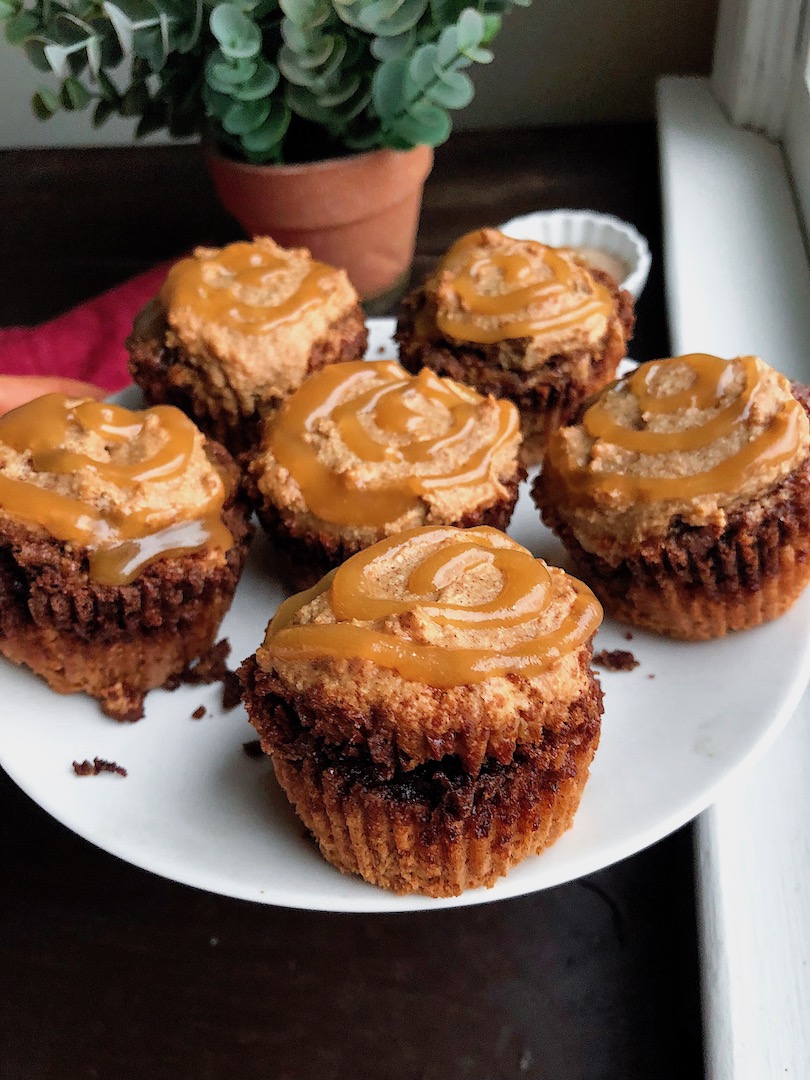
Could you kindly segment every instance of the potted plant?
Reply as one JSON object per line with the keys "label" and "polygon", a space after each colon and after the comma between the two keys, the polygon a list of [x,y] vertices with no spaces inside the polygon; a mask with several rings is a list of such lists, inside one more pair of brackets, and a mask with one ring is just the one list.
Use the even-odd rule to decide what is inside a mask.
{"label": "potted plant", "polygon": [[96,126],[114,114],[137,118],[137,136],[165,128],[174,137],[202,135],[211,172],[222,201],[249,233],[268,233],[284,244],[304,244],[325,261],[346,266],[364,297],[389,291],[411,263],[423,183],[432,165],[432,148],[445,141],[451,132],[450,110],[467,106],[474,92],[466,67],[493,59],[489,48],[505,11],[525,0],[403,0],[0,0],[0,12],[9,42],[23,47],[32,65],[59,81],[36,92],[32,108],[44,120],[60,109],[92,109]]}

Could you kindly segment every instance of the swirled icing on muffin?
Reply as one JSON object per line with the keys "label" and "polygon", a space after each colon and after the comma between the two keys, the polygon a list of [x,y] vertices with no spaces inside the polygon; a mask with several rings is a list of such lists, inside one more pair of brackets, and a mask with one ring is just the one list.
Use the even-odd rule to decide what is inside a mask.
{"label": "swirled icing on muffin", "polygon": [[543,478],[550,496],[563,504],[582,544],[595,546],[599,535],[621,540],[660,535],[675,517],[688,524],[724,526],[728,510],[779,483],[806,457],[810,443],[807,415],[793,395],[788,380],[754,355],[727,360],[704,354],[692,354],[646,363],[601,393],[584,413],[579,423],[560,430],[550,442]]}
{"label": "swirled icing on muffin", "polygon": [[464,530],[447,527],[424,527],[394,536],[352,557],[313,589],[285,602],[268,628],[264,644],[256,656],[263,667],[327,657],[337,661],[364,660],[413,681],[436,687],[457,687],[507,675],[538,676],[550,671],[559,661],[573,656],[591,637],[601,621],[601,607],[588,588],[559,569],[552,568],[500,532],[487,527]]}
{"label": "swirled icing on muffin", "polygon": [[138,413],[109,404],[51,393],[0,417],[0,512],[44,530],[54,538],[89,550],[89,575],[102,584],[127,584],[153,559],[211,548],[228,551],[233,539],[221,519],[226,485],[205,453],[203,436],[179,410],[164,405]]}
{"label": "swirled icing on muffin", "polygon": [[493,502],[505,493],[504,481],[514,477],[519,440],[519,414],[511,403],[481,396],[469,388],[424,369],[413,377],[393,361],[343,363],[311,376],[267,425],[262,452],[252,466],[260,490],[276,503],[338,527],[402,529],[422,523],[432,515],[454,519],[457,507],[467,510]]}
{"label": "swirled icing on muffin", "polygon": [[519,365],[528,370],[556,353],[568,353],[579,348],[591,350],[604,338],[611,318],[615,315],[615,303],[609,291],[570,250],[553,248],[535,241],[513,239],[493,229],[482,229],[458,239],[443,258],[436,277],[436,326],[447,338],[486,345],[520,337],[533,339]]}
{"label": "swirled icing on muffin", "polygon": [[[193,355],[214,355],[227,372],[229,383],[250,402],[262,390],[286,394],[299,385],[308,369],[313,344],[326,334],[332,325],[355,308],[359,299],[345,272],[314,261],[306,249],[284,249],[267,237],[254,240],[234,243],[221,249],[197,248],[193,256],[179,261],[170,270],[158,297],[158,305],[165,313],[169,328]],[[268,372],[272,373],[272,386],[262,386]]]}

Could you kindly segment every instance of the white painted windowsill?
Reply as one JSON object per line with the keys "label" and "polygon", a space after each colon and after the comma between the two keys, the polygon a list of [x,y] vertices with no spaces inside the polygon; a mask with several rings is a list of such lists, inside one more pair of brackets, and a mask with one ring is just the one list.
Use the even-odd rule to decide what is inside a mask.
{"label": "white painted windowsill", "polygon": [[[765,756],[728,784],[716,805],[701,815],[697,825],[697,885],[707,1080],[808,1080],[810,1076],[810,695],[806,693],[795,717]],[[658,99],[667,294],[673,354],[700,351],[729,356],[755,352],[791,377],[810,384],[810,273],[781,147],[758,135],[732,127],[722,115],[706,80],[670,78],[659,83]]]}

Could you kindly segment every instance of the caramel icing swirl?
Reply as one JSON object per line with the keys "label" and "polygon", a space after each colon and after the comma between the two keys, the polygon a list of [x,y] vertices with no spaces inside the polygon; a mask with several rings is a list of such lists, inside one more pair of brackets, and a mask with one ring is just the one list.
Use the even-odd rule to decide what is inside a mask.
{"label": "caramel icing swirl", "polygon": [[259,237],[250,242],[237,242],[222,248],[197,248],[191,257],[179,261],[170,270],[157,299],[139,318],[140,331],[146,333],[156,307],[168,323],[167,344],[173,347],[179,342],[190,355],[203,381],[221,390],[226,385],[235,394],[244,413],[249,413],[266,400],[286,396],[300,385],[308,372],[314,351],[347,316],[358,311],[358,296],[344,271],[313,260],[306,248],[283,248],[269,238]]}
{"label": "caramel icing swirl", "polygon": [[575,510],[580,524],[587,526],[590,510],[606,515],[605,529],[620,538],[632,529],[650,534],[666,528],[674,515],[691,524],[723,523],[725,509],[771,486],[789,473],[809,450],[808,418],[785,378],[752,355],[729,360],[706,354],[691,354],[644,364],[607,389],[585,411],[580,424],[558,431],[549,448],[543,478],[550,495]]}
{"label": "caramel icing swirl", "polygon": [[486,526],[463,531],[450,527],[423,527],[398,534],[356,555],[326,577],[315,588],[286,600],[270,624],[258,660],[263,667],[327,657],[343,661],[360,659],[397,672],[406,679],[442,688],[474,684],[492,677],[514,674],[530,677],[544,673],[588,642],[601,621],[601,607],[588,588],[562,571],[548,566],[503,534]]}
{"label": "caramel icing swirl", "polygon": [[314,308],[324,301],[331,277],[336,273],[331,267],[310,259],[296,259],[296,251],[286,251],[270,243],[236,242],[222,249],[196,249],[194,257],[181,260],[170,269],[159,296],[169,310],[180,309],[194,310],[208,320],[246,335],[264,335],[288,320],[305,316],[308,308]]}
{"label": "caramel icing swirl", "polygon": [[111,404],[48,394],[0,417],[0,511],[45,530],[51,536],[89,550],[89,574],[101,584],[118,585],[130,583],[152,559],[212,548],[228,550],[233,539],[221,519],[225,488],[222,478],[205,456],[202,434],[179,410],[165,405],[137,413]]}
{"label": "caramel icing swirl", "polygon": [[[519,437],[519,415],[512,403],[483,397],[471,389],[425,369],[413,377],[394,361],[335,364],[308,378],[268,425],[265,437],[266,452],[255,465],[261,487],[281,504],[307,510],[322,520],[336,526],[390,527],[415,515],[424,520],[423,506],[444,506],[450,501],[460,502],[468,508],[494,501],[505,491],[500,480],[514,475]],[[293,493],[284,490],[285,485],[293,485]]]}
{"label": "caramel icing swirl", "polygon": [[491,228],[464,235],[451,247],[440,264],[437,281],[437,327],[445,335],[454,339],[482,344],[490,344],[516,338],[540,338],[548,342],[546,353],[567,351],[578,345],[593,346],[604,337],[610,319],[615,313],[615,303],[610,292],[571,251],[555,248],[533,241],[511,239]]}

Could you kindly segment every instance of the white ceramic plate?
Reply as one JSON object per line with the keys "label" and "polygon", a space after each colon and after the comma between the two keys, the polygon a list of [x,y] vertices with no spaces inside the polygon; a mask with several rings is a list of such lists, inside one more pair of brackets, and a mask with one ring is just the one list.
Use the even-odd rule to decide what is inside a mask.
{"label": "white ceramic plate", "polygon": [[[147,698],[146,718],[133,725],[120,725],[104,717],[89,698],[58,696],[26,671],[0,660],[0,691],[4,703],[0,739],[0,762],[18,785],[55,818],[102,848],[150,871],[210,891],[270,904],[329,911],[400,911],[474,904],[532,892],[596,871],[653,843],[692,818],[714,799],[723,780],[770,744],[796,706],[810,674],[810,590],[790,613],[776,623],[713,643],[679,644],[639,633],[626,643],[623,629],[608,623],[598,632],[597,648],[630,648],[641,665],[630,673],[604,673],[605,709],[601,742],[574,826],[552,849],[517,866],[491,889],[478,889],[449,900],[396,896],[336,871],[321,858],[274,781],[270,761],[249,759],[242,744],[256,737],[241,708],[223,714],[218,686],[152,692]],[[231,643],[235,663],[254,651],[283,593],[274,573],[271,548],[257,535],[251,559],[222,632]],[[554,563],[563,551],[544,528],[524,486],[510,532],[517,540]],[[76,778],[70,763],[95,756],[117,761],[129,774]],[[371,320],[370,357],[393,357],[391,320]],[[190,715],[202,703],[208,714],[197,722]]]}

